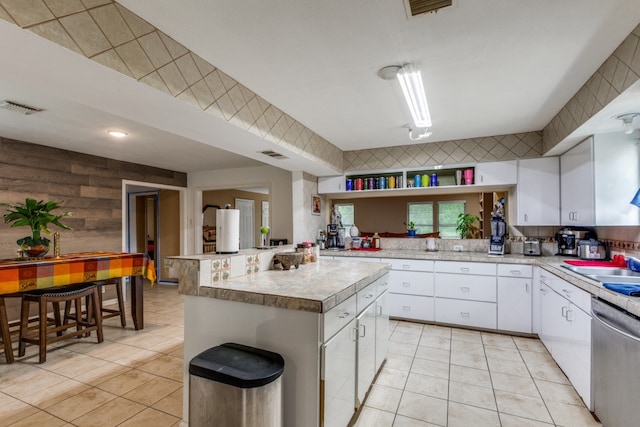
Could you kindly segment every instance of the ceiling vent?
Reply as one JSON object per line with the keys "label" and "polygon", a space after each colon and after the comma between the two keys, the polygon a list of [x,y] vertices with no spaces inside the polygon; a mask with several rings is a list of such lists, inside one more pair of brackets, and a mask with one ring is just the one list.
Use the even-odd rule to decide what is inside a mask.
{"label": "ceiling vent", "polygon": [[410,13],[411,16],[416,16],[421,14],[437,12],[438,10],[443,8],[452,6],[453,0],[405,0],[407,5],[407,9]]}
{"label": "ceiling vent", "polygon": [[265,151],[261,151],[260,153],[268,156],[272,158],[280,160],[284,159],[288,159],[289,158],[281,154],[271,150],[267,150]]}
{"label": "ceiling vent", "polygon": [[39,112],[44,110],[37,108],[33,107],[7,100],[2,100],[4,101],[0,101],[0,108],[26,115],[28,115]]}

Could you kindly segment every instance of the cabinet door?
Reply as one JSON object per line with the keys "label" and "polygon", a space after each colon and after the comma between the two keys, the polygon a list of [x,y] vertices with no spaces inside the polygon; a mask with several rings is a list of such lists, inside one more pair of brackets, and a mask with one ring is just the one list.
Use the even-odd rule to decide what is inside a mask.
{"label": "cabinet door", "polygon": [[559,221],[560,201],[559,157],[545,157],[533,159],[518,160],[517,208],[517,225],[557,225]]}
{"label": "cabinet door", "polygon": [[325,177],[318,177],[318,193],[321,194],[341,192],[345,191],[345,178],[342,174],[341,176]]}
{"label": "cabinet door", "polygon": [[381,367],[387,355],[389,344],[389,315],[388,292],[383,292],[376,301],[376,329],[375,358],[375,371],[377,372]]}
{"label": "cabinet door", "polygon": [[561,209],[561,225],[593,226],[595,222],[595,188],[593,164],[593,138],[591,137],[565,153],[560,157]]}
{"label": "cabinet door", "polygon": [[321,407],[321,425],[328,426],[346,426],[349,422],[355,411],[356,369],[356,320],[355,318],[330,340],[322,346],[322,359],[321,400],[324,404],[324,408]]}
{"label": "cabinet door", "polygon": [[475,184],[480,185],[512,185],[517,183],[517,161],[503,161],[501,162],[497,162],[477,163],[475,170],[476,177],[475,180]]}
{"label": "cabinet door", "polygon": [[532,279],[528,278],[516,278],[498,277],[498,329],[508,331],[512,331],[526,333],[532,333]]}
{"label": "cabinet door", "polygon": [[542,283],[540,293],[541,317],[540,338],[556,361],[557,362],[562,356],[563,349],[561,348],[562,340],[569,334],[566,332],[567,324],[564,316],[569,307],[568,301],[555,292],[548,286]]}
{"label": "cabinet door", "polygon": [[566,352],[570,357],[565,364],[560,365],[567,375],[572,384],[589,409],[593,409],[591,399],[591,316],[584,312],[578,307],[571,303],[567,313],[566,320],[569,325],[568,329],[569,335],[564,342],[567,348]]}
{"label": "cabinet door", "polygon": [[376,370],[375,364],[376,348],[376,306],[373,304],[357,317],[357,330],[358,334],[357,343],[357,390],[356,394],[357,398],[356,404],[356,408],[360,407],[371,384],[372,384]]}

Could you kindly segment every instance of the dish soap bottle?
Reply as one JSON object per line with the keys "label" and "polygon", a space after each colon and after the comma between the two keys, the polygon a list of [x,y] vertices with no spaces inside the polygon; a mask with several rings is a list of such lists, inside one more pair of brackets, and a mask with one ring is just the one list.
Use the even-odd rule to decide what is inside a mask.
{"label": "dish soap bottle", "polygon": [[380,244],[380,237],[378,233],[379,232],[375,232],[372,238],[372,248],[377,249],[381,249]]}

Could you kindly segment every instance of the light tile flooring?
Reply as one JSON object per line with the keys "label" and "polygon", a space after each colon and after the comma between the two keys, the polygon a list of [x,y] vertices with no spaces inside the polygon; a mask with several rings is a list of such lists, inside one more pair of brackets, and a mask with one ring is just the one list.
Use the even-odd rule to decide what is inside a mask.
{"label": "light tile flooring", "polygon": [[[598,426],[577,395],[539,340],[430,325],[392,321],[388,359],[373,388],[357,421],[357,427],[488,426]],[[145,329],[134,332],[129,315],[127,329],[121,329],[118,317],[105,320],[105,342],[97,345],[95,337],[62,341],[48,351],[46,364],[37,364],[37,349],[30,345],[26,356],[12,365],[4,364],[4,355],[0,354],[0,427],[54,426],[179,426],[182,417],[183,305],[176,286],[158,286],[145,289]]]}

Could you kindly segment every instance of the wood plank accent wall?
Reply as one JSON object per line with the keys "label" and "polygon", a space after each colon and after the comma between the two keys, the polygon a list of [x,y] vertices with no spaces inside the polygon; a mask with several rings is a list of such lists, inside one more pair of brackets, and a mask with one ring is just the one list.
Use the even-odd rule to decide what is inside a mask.
{"label": "wood plank accent wall", "polygon": [[[27,197],[39,200],[55,200],[63,204],[60,212],[71,211],[75,214],[63,221],[74,230],[61,230],[54,226],[51,231],[61,231],[61,253],[88,251],[121,251],[122,245],[122,179],[183,187],[187,187],[187,175],[183,173],[68,151],[0,137],[0,203],[14,203],[22,201]],[[0,220],[0,258],[11,258],[17,256],[16,240],[31,233],[24,227],[11,228]],[[6,209],[0,206],[0,212],[5,213]]]}

